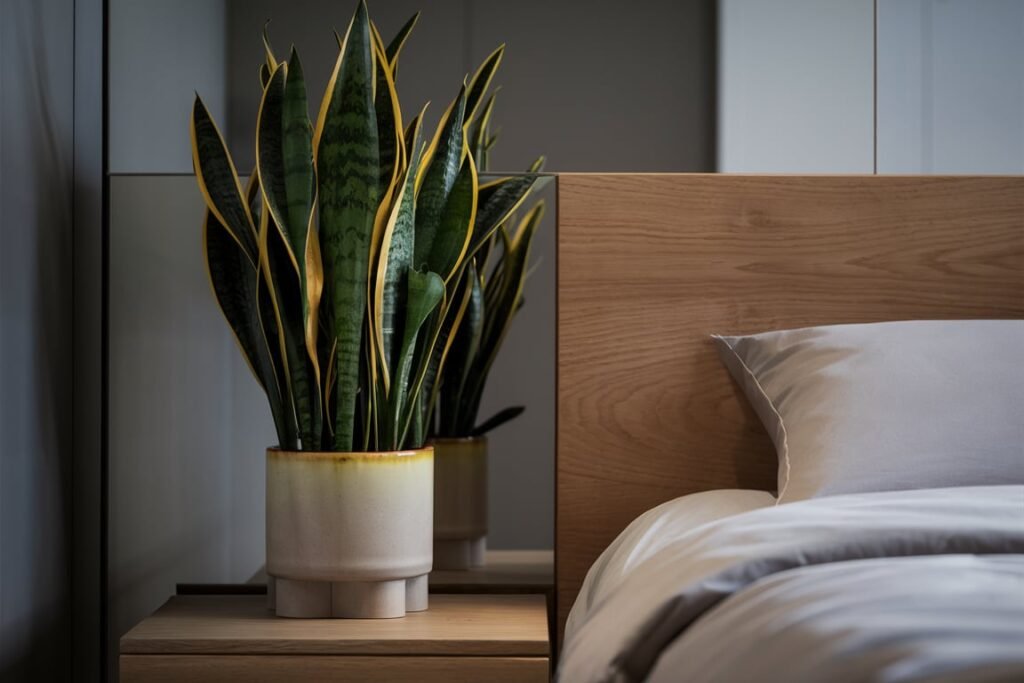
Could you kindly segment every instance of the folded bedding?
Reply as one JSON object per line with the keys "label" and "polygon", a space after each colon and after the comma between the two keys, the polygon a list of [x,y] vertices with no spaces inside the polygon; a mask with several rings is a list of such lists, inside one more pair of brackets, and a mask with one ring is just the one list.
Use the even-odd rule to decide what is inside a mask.
{"label": "folded bedding", "polygon": [[762,506],[691,526],[662,524],[659,541],[638,553],[626,572],[617,571],[613,580],[600,580],[609,563],[600,561],[594,566],[568,621],[558,679],[565,681],[774,681],[897,681],[1024,680],[1024,486],[1012,485],[863,493],[825,497],[777,506]]}

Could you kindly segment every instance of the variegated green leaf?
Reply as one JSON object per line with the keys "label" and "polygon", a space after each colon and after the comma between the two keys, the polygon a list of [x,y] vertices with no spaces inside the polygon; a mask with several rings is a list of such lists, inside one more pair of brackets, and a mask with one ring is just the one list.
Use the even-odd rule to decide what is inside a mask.
{"label": "variegated green leaf", "polygon": [[398,63],[401,51],[419,18],[420,14],[418,11],[404,24],[386,48],[386,56],[390,64],[394,78],[397,79],[398,67]]}
{"label": "variegated green leaf", "polygon": [[492,302],[485,302],[487,316],[480,342],[480,349],[475,361],[464,400],[467,414],[476,415],[487,377],[517,310],[521,299],[533,238],[544,213],[544,203],[539,201],[524,218],[513,239],[509,239],[507,231],[501,231],[504,240],[500,294]]}
{"label": "variegated green leaf", "polygon": [[520,176],[512,176],[480,186],[477,213],[472,238],[468,249],[467,258],[474,256],[487,240],[493,236],[494,232],[516,209],[520,207],[532,191],[541,187],[548,179],[535,175],[524,175]]}
{"label": "variegated green leaf", "polygon": [[303,316],[303,294],[285,242],[280,230],[269,224],[269,212],[261,224],[261,252],[264,275],[272,297],[279,343],[287,371],[288,387],[294,407],[302,450],[317,450],[321,441],[321,406],[320,389],[313,360],[308,353],[305,331],[306,322]]}
{"label": "variegated green leaf", "polygon": [[424,438],[424,430],[434,424],[434,412],[438,398],[440,383],[449,351],[468,306],[471,293],[463,280],[459,280],[453,288],[450,284],[448,289],[454,289],[454,293],[449,301],[449,305],[441,310],[432,340],[416,353],[420,360],[420,369],[417,375],[421,401],[412,437],[415,441]]}
{"label": "variegated green leaf", "polygon": [[223,225],[240,246],[255,268],[258,263],[258,250],[256,229],[248,210],[236,170],[222,137],[201,99],[197,96],[194,103],[190,127],[193,149],[193,164],[198,184],[207,206],[219,223]]}
{"label": "variegated green leaf", "polygon": [[[385,443],[387,448],[396,449],[402,446],[402,431],[403,417],[409,414],[410,406],[416,406],[418,397],[418,387],[410,387],[410,375],[415,361],[414,352],[417,347],[417,339],[424,324],[442,301],[445,293],[444,281],[435,273],[428,272],[422,273],[413,269],[408,271],[407,282],[406,312],[398,364],[395,373],[394,388],[389,398],[389,419],[385,431]],[[416,443],[413,447],[420,447],[423,443]]]}
{"label": "variegated green leaf", "polygon": [[266,301],[266,295],[261,297],[259,270],[254,266],[228,231],[211,212],[207,211],[204,226],[205,261],[212,289],[221,310],[247,363],[256,379],[267,395],[281,447],[289,448],[294,446],[294,425],[287,415],[272,354],[260,321],[260,301]]}
{"label": "variegated green leaf", "polygon": [[376,66],[376,82],[375,107],[379,136],[379,149],[380,183],[382,188],[390,187],[395,180],[402,166],[402,157],[403,131],[400,109],[391,66],[386,58],[383,45],[375,27],[371,25],[371,31],[377,53]]}
{"label": "variegated green leaf", "polygon": [[471,152],[477,164],[478,172],[483,173],[489,169],[489,150],[486,144],[489,136],[489,126],[493,111],[497,90],[489,97],[480,114],[472,123],[469,134],[469,143]]}
{"label": "variegated green leaf", "polygon": [[502,44],[487,57],[475,73],[469,84],[467,91],[465,111],[465,120],[467,124],[472,123],[485,94],[501,61],[506,46]]}
{"label": "variegated green leaf", "polygon": [[[410,152],[411,157],[393,215],[385,232],[382,244],[381,271],[378,272],[375,310],[379,312],[380,319],[378,325],[380,336],[378,340],[382,364],[389,378],[393,375],[397,366],[401,329],[399,316],[406,306],[407,276],[412,265],[415,234],[415,179],[418,171],[420,154]],[[419,147],[419,128],[421,118],[417,117],[413,123],[411,150]]]}
{"label": "variegated green leaf", "polygon": [[474,224],[477,207],[478,180],[473,157],[467,154],[464,163],[449,194],[426,262],[433,271],[439,273],[448,282],[457,271],[468,246]]}
{"label": "variegated green leaf", "polygon": [[469,288],[469,300],[465,313],[454,338],[445,367],[442,391],[439,393],[438,406],[442,434],[468,434],[473,427],[474,416],[467,416],[458,409],[476,357],[478,353],[484,322],[483,292],[479,275],[474,264],[470,264],[465,277],[464,286]]}
{"label": "variegated green leaf", "polygon": [[426,268],[437,271],[432,265],[431,257],[435,252],[435,243],[438,239],[443,214],[447,205],[449,196],[459,174],[462,163],[464,149],[463,118],[465,103],[465,90],[463,86],[458,96],[439,125],[439,129],[428,153],[431,157],[423,161],[427,164],[418,190],[417,201],[414,263],[417,268]]}
{"label": "variegated green leaf", "polygon": [[274,223],[281,231],[294,268],[304,281],[304,258],[315,189],[315,179],[312,156],[312,145],[303,77],[298,55],[293,51],[289,62],[279,64],[264,91],[257,122],[257,165],[261,187]]}
{"label": "variegated green leaf", "polygon": [[370,29],[365,3],[360,2],[350,26],[332,76],[318,120],[315,149],[319,191],[320,233],[325,282],[324,299],[331,308],[332,336],[338,343],[335,352],[334,425],[334,449],[344,451],[352,450],[360,367],[364,358],[362,347],[366,307],[369,259],[374,220],[381,194],[380,183],[378,132],[373,100],[373,56]]}

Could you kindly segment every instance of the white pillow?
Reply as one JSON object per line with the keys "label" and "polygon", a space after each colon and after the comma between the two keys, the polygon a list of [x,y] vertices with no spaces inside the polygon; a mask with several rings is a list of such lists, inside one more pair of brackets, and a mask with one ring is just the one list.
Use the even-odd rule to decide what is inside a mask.
{"label": "white pillow", "polygon": [[779,457],[779,499],[786,502],[842,493],[997,484],[1024,484],[1024,320],[969,320],[961,321],[916,321],[815,327],[735,337],[714,336],[721,357],[773,438]]}

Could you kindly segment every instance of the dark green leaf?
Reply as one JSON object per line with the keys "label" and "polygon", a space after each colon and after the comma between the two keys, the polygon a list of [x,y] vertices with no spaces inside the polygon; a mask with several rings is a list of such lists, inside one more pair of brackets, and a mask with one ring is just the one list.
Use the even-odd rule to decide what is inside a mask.
{"label": "dark green leaf", "polygon": [[472,429],[475,416],[468,416],[468,421],[459,409],[463,392],[469,378],[475,359],[478,354],[484,320],[483,292],[480,279],[474,264],[470,264],[462,285],[469,288],[469,299],[465,312],[456,332],[445,365],[443,381],[438,400],[439,422],[442,436],[464,436]]}
{"label": "dark green leaf", "polygon": [[417,338],[423,325],[443,300],[445,290],[443,280],[435,273],[409,270],[407,279],[408,285],[406,314],[403,329],[403,339],[389,403],[389,423],[385,431],[385,442],[388,448],[399,448],[401,444],[403,417],[409,414],[408,405],[416,405],[418,394],[417,388],[409,386],[411,370],[414,363],[414,351],[417,346]]}
{"label": "dark green leaf", "polygon": [[333,325],[332,336],[337,342],[334,359],[336,380],[333,399],[336,403],[334,419],[334,449],[348,452],[353,446],[355,411],[359,381],[359,369],[364,357],[361,349],[365,319],[370,245],[376,211],[380,200],[378,132],[373,100],[372,46],[366,4],[360,1],[333,76],[318,138],[317,153],[321,241],[325,275],[324,298],[330,302]]}
{"label": "dark green leaf", "polygon": [[463,116],[465,104],[465,90],[464,86],[446,116],[439,125],[440,132],[436,139],[436,147],[427,167],[417,198],[416,225],[414,267],[435,270],[430,265],[447,200],[461,168],[463,145]]}
{"label": "dark green leaf", "polygon": [[473,121],[479,106],[500,63],[505,47],[504,43],[488,56],[477,70],[470,82],[467,92],[465,112],[465,121],[468,123]]}
{"label": "dark green leaf", "polygon": [[[407,281],[408,273],[412,265],[415,234],[414,230],[415,218],[415,181],[420,155],[410,152],[411,156],[393,229],[387,240],[387,260],[379,307],[381,311],[381,354],[392,378],[398,363],[400,320],[395,318],[406,307]],[[419,146],[417,117],[411,143],[411,150]]]}
{"label": "dark green leaf", "polygon": [[242,247],[245,254],[255,267],[259,260],[256,231],[246,207],[236,170],[221,135],[201,99],[197,96],[192,110],[191,127],[193,147],[193,165],[200,188],[208,207],[216,218]]}
{"label": "dark green leaf", "polygon": [[471,157],[467,156],[448,196],[432,246],[427,259],[428,266],[448,281],[459,265],[466,248],[468,238],[473,226],[473,220],[476,207],[476,196],[477,181],[475,169]]}
{"label": "dark green leaf", "polygon": [[216,299],[251,370],[267,396],[282,449],[294,447],[294,427],[287,415],[271,350],[260,321],[260,301],[266,300],[265,291],[261,299],[258,269],[253,265],[227,230],[208,210],[204,224],[205,257],[207,269]]}
{"label": "dark green leaf", "polygon": [[303,294],[283,238],[277,228],[269,225],[265,229],[267,234],[260,237],[265,240],[265,251],[269,267],[269,276],[264,276],[276,302],[275,317],[279,339],[288,372],[288,386],[294,406],[302,450],[318,450],[321,440],[321,408],[320,389],[316,381],[313,365],[306,346]]}
{"label": "dark green leaf", "polygon": [[519,416],[525,411],[525,407],[521,406],[515,406],[504,409],[490,418],[480,425],[473,429],[470,435],[474,437],[482,436],[503,424]]}
{"label": "dark green leaf", "polygon": [[544,212],[544,206],[542,202],[533,208],[523,221],[513,241],[508,238],[506,230],[501,232],[505,242],[501,264],[500,287],[497,296],[489,297],[490,292],[485,293],[485,303],[486,319],[480,343],[480,349],[475,360],[468,385],[463,397],[464,413],[476,416],[489,372],[504,340],[521,299],[533,238]]}
{"label": "dark green leaf", "polygon": [[493,236],[495,230],[521,205],[532,190],[540,185],[544,179],[535,175],[509,176],[508,178],[480,187],[477,212],[473,234],[466,257],[474,256],[487,240]]}
{"label": "dark green leaf", "polygon": [[418,20],[421,13],[417,12],[405,23],[388,45],[386,49],[386,56],[391,66],[393,77],[397,79],[399,57],[402,49],[408,37]]}

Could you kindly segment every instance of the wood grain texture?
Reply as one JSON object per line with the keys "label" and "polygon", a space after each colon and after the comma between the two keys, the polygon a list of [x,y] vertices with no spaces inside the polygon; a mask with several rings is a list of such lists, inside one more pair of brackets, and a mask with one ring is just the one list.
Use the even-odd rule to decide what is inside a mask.
{"label": "wood grain texture", "polygon": [[543,657],[467,657],[433,656],[386,657],[309,655],[285,656],[229,655],[121,655],[120,660],[120,679],[122,683],[213,683],[273,681],[277,683],[302,683],[331,680],[340,683],[477,683],[542,683],[549,680],[549,661]]}
{"label": "wood grain texture", "polygon": [[267,609],[264,596],[208,596],[173,596],[165,605],[122,637],[120,654],[243,655],[421,655],[546,657],[549,652],[547,616],[544,595],[432,595],[429,610],[397,619],[356,620],[344,619],[290,619],[274,617]]}
{"label": "wood grain texture", "polygon": [[789,176],[562,174],[558,179],[558,397],[556,514],[556,581],[560,630],[588,568],[610,541],[637,515],[663,501],[688,493],[717,488],[776,489],[776,460],[769,438],[716,357],[708,335],[750,333],[812,325],[909,319],[1024,318],[1024,177]]}

